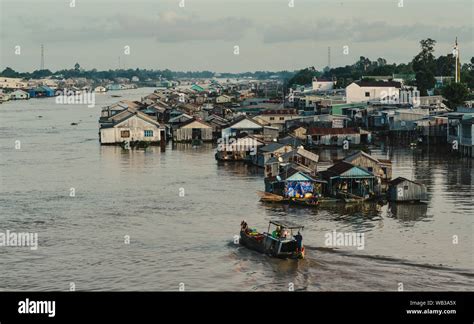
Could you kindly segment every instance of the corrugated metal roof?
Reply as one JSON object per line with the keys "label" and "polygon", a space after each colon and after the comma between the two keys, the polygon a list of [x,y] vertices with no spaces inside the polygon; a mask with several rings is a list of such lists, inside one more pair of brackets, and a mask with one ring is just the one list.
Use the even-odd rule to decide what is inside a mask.
{"label": "corrugated metal roof", "polygon": [[307,132],[307,135],[335,135],[354,134],[359,134],[359,130],[352,128],[320,128],[312,127],[314,128],[309,128]]}
{"label": "corrugated metal roof", "polygon": [[352,164],[345,162],[340,162],[327,169],[326,173],[327,172],[337,176],[344,177],[352,177],[356,178],[365,177],[374,177],[374,175],[370,172],[360,167],[352,165]]}

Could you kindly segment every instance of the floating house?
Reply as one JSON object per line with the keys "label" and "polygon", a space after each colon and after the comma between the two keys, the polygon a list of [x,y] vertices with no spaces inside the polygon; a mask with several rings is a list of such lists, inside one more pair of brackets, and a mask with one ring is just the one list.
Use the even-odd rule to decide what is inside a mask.
{"label": "floating house", "polygon": [[360,129],[352,128],[324,128],[314,127],[308,129],[306,133],[309,146],[316,146],[320,145],[325,146],[343,146],[347,142],[349,146],[355,145],[368,144],[371,142],[371,132]]}
{"label": "floating house", "polygon": [[38,86],[40,87],[36,87],[29,90],[29,94],[30,98],[49,97],[51,97],[55,96],[55,92],[52,88],[45,86]]}
{"label": "floating house", "polygon": [[470,115],[470,118],[465,118],[461,121],[460,144],[460,150],[463,155],[469,157],[474,157],[474,117]]}
{"label": "floating house", "polygon": [[290,145],[273,142],[258,149],[257,155],[253,156],[252,160],[253,164],[263,168],[270,158],[274,157],[278,157],[293,150],[292,146]]}
{"label": "floating house", "polygon": [[217,115],[213,114],[204,119],[208,124],[212,126],[213,130],[213,135],[214,139],[216,139],[220,138],[222,131],[222,129],[227,127],[229,125],[229,121],[226,119]]}
{"label": "floating house", "polygon": [[265,177],[270,177],[279,174],[281,165],[285,165],[289,163],[302,167],[309,174],[313,176],[316,175],[317,169],[317,165],[320,157],[316,154],[306,150],[302,147],[295,148],[296,149],[278,156],[275,156],[269,159],[265,164]]}
{"label": "floating house", "polygon": [[117,144],[137,142],[148,142],[151,144],[163,144],[166,139],[165,133],[165,129],[158,121],[154,120],[145,114],[132,108],[127,108],[127,109],[117,114],[110,118],[110,122],[101,126],[100,131],[100,140],[101,144]]}
{"label": "floating house", "polygon": [[264,126],[256,121],[250,118],[246,117],[242,117],[230,123],[230,125],[222,130],[222,138],[229,137],[238,137],[239,135],[244,133],[248,135],[259,134],[263,134]]}
{"label": "floating house", "polygon": [[285,127],[285,123],[290,120],[298,119],[302,118],[295,109],[267,109],[262,111],[259,115],[254,117],[254,120],[262,124],[267,125],[277,128],[279,131],[283,131]]}
{"label": "floating house", "polygon": [[194,117],[188,114],[182,112],[181,111],[179,115],[175,115],[168,120],[168,125],[172,128],[173,132],[181,126],[179,125],[181,125],[190,121],[194,120]]}
{"label": "floating house", "polygon": [[124,89],[123,85],[121,84],[115,83],[111,83],[113,84],[108,84],[106,87],[107,90],[111,91],[115,91]]}
{"label": "floating house", "polygon": [[427,199],[427,191],[425,185],[412,181],[402,177],[398,177],[389,183],[389,187],[387,192],[387,196],[389,201],[398,202],[413,202],[425,200]]}
{"label": "floating house", "polygon": [[391,180],[392,174],[392,164],[390,160],[382,159],[378,159],[362,151],[356,151],[356,152],[345,157],[342,161],[349,163],[353,165],[359,166],[367,170],[372,173],[376,176],[380,178],[381,182],[387,182]]}
{"label": "floating house", "polygon": [[236,139],[231,138],[223,140],[219,143],[218,142],[217,152],[215,156],[218,161],[241,161],[250,162],[253,156],[257,154],[259,148],[264,146],[265,144],[262,140],[251,135]]}
{"label": "floating house", "polygon": [[213,131],[212,126],[205,122],[200,120],[193,119],[179,125],[177,129],[174,130],[173,135],[173,141],[178,142],[189,142],[196,141],[209,142],[213,140]]}
{"label": "floating house", "polygon": [[376,178],[373,173],[361,167],[345,162],[339,162],[334,165],[325,171],[319,172],[323,179],[327,181],[326,194],[333,197],[363,198],[367,198],[374,194],[376,189]]}
{"label": "floating house", "polygon": [[307,194],[311,194],[313,196],[316,194],[320,194],[321,183],[325,183],[325,181],[319,180],[314,178],[308,174],[292,166],[288,166],[278,176],[269,177],[265,179],[265,191],[271,193],[285,197],[303,197]]}
{"label": "floating house", "polygon": [[103,93],[107,91],[107,88],[106,88],[102,86],[97,86],[94,90],[94,92],[99,93]]}
{"label": "floating house", "polygon": [[127,100],[122,100],[118,102],[108,106],[103,107],[101,110],[101,115],[99,121],[100,125],[107,125],[116,122],[111,118],[116,115],[128,109],[137,110],[143,108],[140,102]]}
{"label": "floating house", "polygon": [[10,94],[5,94],[7,93],[0,92],[0,102],[5,102],[10,100]]}
{"label": "floating house", "polygon": [[13,100],[25,100],[30,98],[30,96],[28,92],[21,90],[16,90],[10,93],[10,99]]}

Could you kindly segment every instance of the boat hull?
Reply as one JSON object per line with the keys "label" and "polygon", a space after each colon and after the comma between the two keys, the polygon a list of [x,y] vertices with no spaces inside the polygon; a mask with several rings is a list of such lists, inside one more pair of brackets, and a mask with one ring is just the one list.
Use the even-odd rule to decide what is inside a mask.
{"label": "boat hull", "polygon": [[304,258],[304,248],[300,251],[298,251],[296,241],[283,242],[277,239],[273,238],[266,233],[265,234],[253,235],[253,236],[241,231],[239,243],[244,246],[252,250],[269,255],[273,257],[285,259],[300,259]]}

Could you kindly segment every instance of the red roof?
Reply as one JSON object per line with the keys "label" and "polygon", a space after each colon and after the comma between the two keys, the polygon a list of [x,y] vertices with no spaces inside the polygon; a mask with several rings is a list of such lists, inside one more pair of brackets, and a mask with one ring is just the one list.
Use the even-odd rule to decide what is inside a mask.
{"label": "red roof", "polygon": [[322,128],[312,127],[314,128],[309,128],[307,132],[307,135],[331,135],[350,134],[359,134],[358,130],[354,128]]}

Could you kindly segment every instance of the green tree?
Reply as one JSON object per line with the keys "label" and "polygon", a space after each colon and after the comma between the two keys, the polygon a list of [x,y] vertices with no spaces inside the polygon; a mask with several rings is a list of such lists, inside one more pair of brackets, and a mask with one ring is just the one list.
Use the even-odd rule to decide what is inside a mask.
{"label": "green tree", "polygon": [[452,76],[454,75],[455,67],[455,59],[453,55],[449,54],[445,56],[439,56],[436,60],[436,74],[439,76]]}
{"label": "green tree", "polygon": [[6,67],[0,74],[1,76],[9,78],[16,78],[20,76],[20,74],[14,70],[9,67]]}
{"label": "green tree", "polygon": [[461,69],[461,81],[467,84],[468,87],[472,90],[474,90],[474,57],[472,57],[469,63],[464,63]]}
{"label": "green tree", "polygon": [[310,84],[312,81],[313,77],[317,77],[320,76],[320,73],[312,68],[307,68],[302,70],[301,70],[295,74],[292,78],[289,79],[288,83],[288,87],[292,87],[294,85],[303,85]]}
{"label": "green tree", "polygon": [[464,83],[459,83],[451,82],[442,88],[442,94],[447,101],[449,108],[454,109],[465,102],[469,96],[469,91],[467,87]]}
{"label": "green tree", "polygon": [[77,73],[80,69],[80,67],[79,63],[77,63],[74,65],[74,69]]}
{"label": "green tree", "polygon": [[421,95],[426,95],[428,90],[433,88],[435,84],[435,79],[436,63],[434,55],[434,46],[436,43],[436,41],[429,38],[428,39],[420,41],[421,48],[421,52],[417,54],[414,58],[412,62],[413,69],[416,74],[416,80],[418,89]]}

